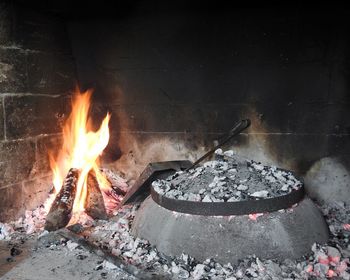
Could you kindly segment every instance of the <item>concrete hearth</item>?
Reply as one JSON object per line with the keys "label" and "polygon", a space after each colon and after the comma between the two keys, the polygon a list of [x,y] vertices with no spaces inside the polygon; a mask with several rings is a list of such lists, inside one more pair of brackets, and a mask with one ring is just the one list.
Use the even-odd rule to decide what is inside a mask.
{"label": "concrete hearth", "polygon": [[309,252],[313,243],[325,243],[328,239],[328,228],[322,215],[310,199],[306,197],[292,210],[268,213],[253,220],[246,215],[236,216],[203,216],[186,214],[170,211],[160,206],[148,197],[141,206],[134,220],[132,231],[136,236],[149,240],[151,244],[156,246],[158,250],[168,255],[180,255],[186,253],[201,261],[211,257],[222,263],[232,262],[232,264],[249,255],[255,255],[260,258],[275,258],[284,259],[288,258],[295,259]]}

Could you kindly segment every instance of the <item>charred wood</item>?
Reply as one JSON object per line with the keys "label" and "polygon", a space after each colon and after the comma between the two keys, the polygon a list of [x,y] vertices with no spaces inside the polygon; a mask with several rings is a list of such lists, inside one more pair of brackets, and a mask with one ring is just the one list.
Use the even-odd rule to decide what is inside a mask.
{"label": "charred wood", "polygon": [[54,231],[64,227],[70,222],[71,214],[76,193],[78,179],[79,177],[79,170],[77,169],[71,168],[68,173],[64,181],[61,189],[57,195],[54,201],[46,218],[45,229],[49,231]]}
{"label": "charred wood", "polygon": [[104,220],[108,218],[102,193],[101,192],[96,176],[93,170],[92,170],[88,173],[87,182],[87,195],[85,203],[85,212],[90,216],[95,219],[104,219]]}
{"label": "charred wood", "polygon": [[124,179],[107,169],[102,168],[101,171],[110,184],[111,184],[113,191],[116,195],[120,195],[124,196],[126,193],[128,189],[128,185]]}

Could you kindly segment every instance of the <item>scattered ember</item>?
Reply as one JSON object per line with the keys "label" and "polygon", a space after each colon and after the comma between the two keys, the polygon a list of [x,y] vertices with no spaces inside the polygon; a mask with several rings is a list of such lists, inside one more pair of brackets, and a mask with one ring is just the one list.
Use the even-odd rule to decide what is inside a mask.
{"label": "scattered ember", "polygon": [[264,214],[262,213],[253,213],[255,214],[250,214],[248,215],[250,220],[256,221],[258,217],[262,216]]}
{"label": "scattered ember", "polygon": [[344,224],[343,226],[344,230],[350,231],[350,224]]}
{"label": "scattered ember", "polygon": [[[350,206],[343,203],[334,203],[328,205],[324,205],[321,209],[330,228],[330,241],[326,244],[313,244],[310,253],[297,260],[291,260],[259,259],[253,256],[249,256],[235,264],[221,264],[212,259],[208,259],[201,263],[186,254],[174,257],[166,256],[160,252],[146,240],[134,237],[131,232],[131,227],[137,207],[126,206],[115,212],[115,216],[108,221],[102,221],[90,220],[84,227],[88,233],[87,240],[103,248],[127,262],[152,273],[166,275],[174,279],[323,279],[330,278],[350,280],[350,247],[349,242],[350,232],[344,225],[350,225]],[[49,234],[43,231],[43,222],[45,218],[45,210],[43,206],[33,211],[27,211],[25,217],[15,222],[7,224],[0,224],[0,239],[8,238],[12,241],[18,238],[18,234],[35,233],[38,237]],[[67,241],[67,245],[73,252],[78,250],[73,243]],[[262,213],[255,213],[252,217],[259,217]]]}

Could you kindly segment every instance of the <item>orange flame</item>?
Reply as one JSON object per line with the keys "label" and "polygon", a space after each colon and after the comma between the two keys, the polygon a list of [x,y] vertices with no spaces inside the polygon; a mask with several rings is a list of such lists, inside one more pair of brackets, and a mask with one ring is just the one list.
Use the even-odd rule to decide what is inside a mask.
{"label": "orange flame", "polygon": [[111,116],[107,113],[98,130],[94,132],[91,129],[91,119],[89,118],[90,102],[92,89],[82,93],[77,90],[72,99],[72,111],[63,128],[63,145],[56,159],[50,156],[50,163],[53,174],[53,182],[56,194],[60,191],[62,184],[67,173],[70,168],[76,168],[80,170],[80,174],[77,186],[77,191],[73,208],[73,214],[79,213],[83,211],[87,192],[87,175],[92,168],[97,175],[98,180],[102,189],[107,187],[108,184],[98,168],[98,159],[107,145],[109,140],[109,129],[108,124]]}

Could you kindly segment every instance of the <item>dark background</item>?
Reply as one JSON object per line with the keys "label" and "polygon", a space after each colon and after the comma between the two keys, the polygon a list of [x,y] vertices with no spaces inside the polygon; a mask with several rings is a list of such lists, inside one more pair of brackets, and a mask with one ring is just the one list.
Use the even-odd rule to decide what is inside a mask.
{"label": "dark background", "polygon": [[122,132],[127,132],[145,138],[177,137],[180,141],[202,143],[199,139],[209,140],[204,145],[230,129],[236,121],[242,118],[252,118],[253,124],[247,134],[236,141],[233,147],[242,147],[243,154],[300,171],[305,172],[314,161],[326,156],[348,155],[350,126],[349,67],[349,10],[342,7],[322,7],[306,9],[297,2],[293,5],[237,6],[230,7],[226,4],[210,2],[141,1],[111,9],[98,5],[95,11],[88,8],[82,17],[65,14],[76,64],[79,81],[82,88],[94,87],[97,93],[95,97],[101,104],[100,111],[110,110],[114,117],[110,150],[116,160],[123,151],[117,149]]}
{"label": "dark background", "polygon": [[296,171],[300,175],[304,175],[314,163],[325,157],[335,158],[349,168],[350,141],[349,52],[350,29],[349,22],[350,10],[342,6],[322,6],[321,2],[308,9],[303,1],[277,5],[265,1],[258,5],[252,2],[232,3],[221,1],[48,1],[0,0],[0,222],[18,218],[27,209],[33,209],[45,200],[51,185],[51,176],[48,151],[57,152],[61,147],[61,126],[68,115],[71,96],[75,83],[82,89],[95,88],[92,112],[96,127],[108,111],[112,114],[110,142],[102,157],[104,164],[124,173],[126,178],[134,180],[149,162],[189,158],[193,161],[207,150],[241,118],[251,118],[252,126],[229,144],[237,153],[253,159]]}
{"label": "dark background", "polygon": [[349,171],[350,136],[349,59],[349,10],[341,6],[323,6],[320,2],[309,10],[303,1],[277,5],[265,1],[257,5],[253,2],[227,3],[230,1],[78,1],[0,0],[0,222],[18,219],[26,210],[35,208],[46,200],[52,181],[48,152],[57,153],[62,145],[62,125],[69,114],[71,95],[76,83],[81,89],[94,88],[92,115],[96,127],[108,111],[113,115],[110,123],[111,139],[103,155],[103,164],[124,174],[127,179],[135,179],[149,162],[180,159],[197,159],[240,119],[251,118],[252,126],[229,144],[239,154],[262,162],[293,170],[302,175],[309,171],[311,166],[325,157],[331,157],[344,165],[330,165],[329,169],[337,174],[346,166]]}

